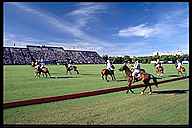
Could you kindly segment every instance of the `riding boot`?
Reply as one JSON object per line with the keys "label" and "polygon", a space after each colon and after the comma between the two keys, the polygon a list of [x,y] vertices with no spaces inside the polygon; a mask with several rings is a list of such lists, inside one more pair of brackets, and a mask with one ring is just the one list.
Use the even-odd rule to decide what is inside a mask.
{"label": "riding boot", "polygon": [[135,81],[135,77],[133,75],[132,83],[136,82]]}

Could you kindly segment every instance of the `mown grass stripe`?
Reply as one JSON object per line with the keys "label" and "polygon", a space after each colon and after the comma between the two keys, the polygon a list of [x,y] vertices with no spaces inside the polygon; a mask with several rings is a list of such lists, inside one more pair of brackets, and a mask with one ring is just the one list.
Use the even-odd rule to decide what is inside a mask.
{"label": "mown grass stripe", "polygon": [[[85,92],[77,93],[73,94],[69,94],[61,96],[57,96],[47,97],[35,99],[26,100],[10,102],[2,104],[4,109],[17,107],[22,106],[37,104],[52,102],[57,101],[72,99],[74,99],[82,97],[92,96],[104,94],[109,93],[121,91],[127,90],[128,89],[127,85],[126,87],[122,87],[110,88],[98,90]],[[160,84],[184,79],[189,78],[189,76],[185,77],[181,77],[167,80],[159,81],[158,84]],[[131,89],[143,87],[146,85],[142,84],[137,84],[139,85],[135,85],[131,87]],[[154,85],[154,83],[150,83],[150,85]]]}

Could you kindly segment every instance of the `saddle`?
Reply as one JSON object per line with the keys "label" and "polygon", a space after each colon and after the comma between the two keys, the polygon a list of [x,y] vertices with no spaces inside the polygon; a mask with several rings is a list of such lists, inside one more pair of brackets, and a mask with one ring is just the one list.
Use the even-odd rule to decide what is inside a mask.
{"label": "saddle", "polygon": [[163,67],[161,66],[155,68],[158,70]]}
{"label": "saddle", "polygon": [[137,79],[140,78],[141,74],[140,72],[138,73],[136,73],[134,77]]}

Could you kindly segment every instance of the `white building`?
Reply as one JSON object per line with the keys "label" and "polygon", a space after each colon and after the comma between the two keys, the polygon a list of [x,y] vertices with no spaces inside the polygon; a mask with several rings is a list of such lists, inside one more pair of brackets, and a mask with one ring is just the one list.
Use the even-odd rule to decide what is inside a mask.
{"label": "white building", "polygon": [[155,61],[151,61],[151,64],[155,64],[157,62]]}
{"label": "white building", "polygon": [[174,62],[172,61],[168,61],[169,64],[172,64]]}
{"label": "white building", "polygon": [[182,61],[182,64],[189,64],[189,61]]}
{"label": "white building", "polygon": [[178,55],[183,55],[183,52],[180,50],[178,49],[174,51],[156,51],[152,53],[153,57],[155,55],[157,55],[157,52],[160,56],[165,55],[175,55],[173,56]]}

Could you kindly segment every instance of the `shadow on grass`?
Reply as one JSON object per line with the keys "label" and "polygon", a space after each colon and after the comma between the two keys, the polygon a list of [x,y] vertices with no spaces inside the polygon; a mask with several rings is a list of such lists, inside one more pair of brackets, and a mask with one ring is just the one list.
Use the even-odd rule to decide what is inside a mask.
{"label": "shadow on grass", "polygon": [[171,74],[173,75],[167,75],[167,77],[179,77],[179,75]]}
{"label": "shadow on grass", "polygon": [[81,74],[79,75],[83,75],[94,76],[98,76],[98,74]]}
{"label": "shadow on grass", "polygon": [[188,93],[186,92],[190,90],[186,89],[180,89],[182,90],[176,89],[178,90],[167,90],[157,91],[153,91],[153,93],[162,94],[179,94]]}
{"label": "shadow on grass", "polygon": [[54,79],[61,79],[74,78],[79,78],[76,76],[53,76],[49,78]]}
{"label": "shadow on grass", "polygon": [[115,80],[118,82],[126,81],[128,80]]}

